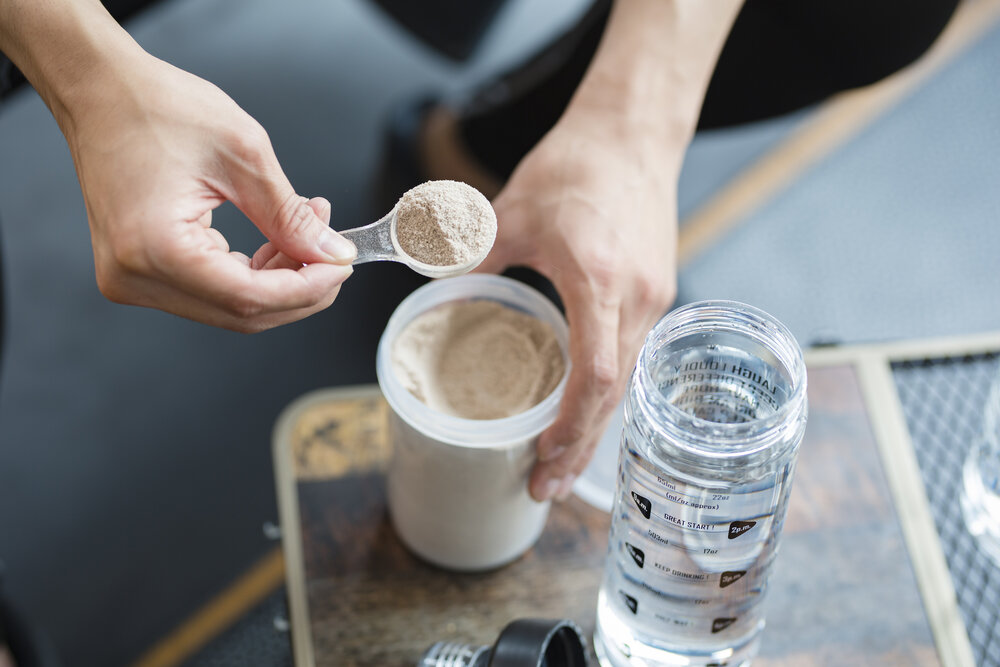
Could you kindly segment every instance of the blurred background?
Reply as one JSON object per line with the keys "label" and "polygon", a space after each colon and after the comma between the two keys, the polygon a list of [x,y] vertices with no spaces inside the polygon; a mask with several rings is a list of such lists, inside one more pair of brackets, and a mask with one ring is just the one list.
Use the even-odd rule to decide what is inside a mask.
{"label": "blurred background", "polygon": [[[4,589],[44,629],[69,665],[120,665],[132,662],[273,548],[261,525],[277,519],[269,441],[274,419],[291,400],[317,387],[374,382],[375,345],[391,309],[416,284],[405,268],[383,264],[358,267],[333,308],[298,323],[252,337],[221,331],[154,311],[113,305],[96,288],[86,216],[70,156],[58,128],[37,95],[26,87],[0,104],[0,206],[7,327],[0,383],[0,559],[5,564]],[[757,305],[786,322],[803,346],[946,336],[1000,329],[1000,292],[995,285],[1000,222],[1000,86],[996,86],[1000,33],[992,19],[979,23],[941,65],[879,105],[839,138],[823,107],[756,124],[699,134],[689,152],[679,194],[684,223],[715,229],[685,247],[678,302],[727,297]],[[146,50],[219,85],[268,130],[280,162],[299,193],[331,199],[335,229],[367,224],[385,212],[373,206],[386,116],[397,105],[426,93],[459,94],[535,49],[586,9],[586,1],[507,1],[469,60],[458,63],[429,50],[365,0],[165,0],[127,20],[126,27]],[[760,175],[761,201],[732,190],[735,183],[789,143],[807,133],[824,148],[776,180]],[[254,249],[262,238],[237,210],[225,205],[214,218],[235,249]],[[735,214],[712,209],[722,196],[742,203]],[[981,10],[996,2],[969,0]]]}

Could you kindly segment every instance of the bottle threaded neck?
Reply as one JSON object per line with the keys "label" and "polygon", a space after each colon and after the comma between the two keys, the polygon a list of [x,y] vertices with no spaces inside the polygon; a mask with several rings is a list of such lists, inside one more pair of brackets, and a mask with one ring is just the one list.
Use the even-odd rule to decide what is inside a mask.
{"label": "bottle threaded neck", "polygon": [[662,319],[646,338],[631,383],[628,398],[629,408],[640,428],[659,435],[693,456],[730,460],[756,456],[767,450],[779,455],[783,444],[791,444],[788,432],[797,430],[806,414],[806,372],[801,350],[790,331],[774,318],[758,308],[731,301],[703,301],[679,308]]}

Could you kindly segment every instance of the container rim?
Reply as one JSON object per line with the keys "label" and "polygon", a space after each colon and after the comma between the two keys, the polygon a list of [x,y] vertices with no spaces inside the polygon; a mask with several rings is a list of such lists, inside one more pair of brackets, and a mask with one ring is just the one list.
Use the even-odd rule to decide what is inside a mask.
{"label": "container rim", "polygon": [[[501,448],[515,445],[536,437],[556,420],[570,370],[568,325],[563,315],[550,300],[537,290],[517,280],[498,275],[476,274],[435,280],[420,287],[402,301],[391,316],[378,344],[376,362],[376,374],[385,399],[397,416],[425,436],[444,443],[465,448]],[[433,410],[413,395],[399,383],[391,367],[392,344],[404,328],[418,315],[445,303],[483,299],[495,301],[541,319],[552,327],[566,361],[566,369],[555,389],[539,403],[526,411],[506,418],[487,420],[465,419]]]}

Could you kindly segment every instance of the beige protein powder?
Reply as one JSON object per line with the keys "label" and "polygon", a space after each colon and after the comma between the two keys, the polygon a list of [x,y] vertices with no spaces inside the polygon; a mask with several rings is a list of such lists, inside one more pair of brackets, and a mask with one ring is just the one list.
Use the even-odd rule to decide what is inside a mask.
{"label": "beige protein powder", "polygon": [[554,332],[548,324],[532,316],[490,300],[449,302],[423,313],[408,324],[396,339],[391,354],[392,369],[399,382],[417,398],[434,410],[466,419],[499,419],[515,415],[534,407],[553,391],[564,374],[565,360]]}
{"label": "beige protein powder", "polygon": [[476,189],[464,183],[446,180],[426,182],[406,192],[397,203],[396,235],[400,246],[405,253],[419,262],[437,266],[459,266],[481,261],[489,252],[494,242],[497,229],[496,215],[489,201]]}

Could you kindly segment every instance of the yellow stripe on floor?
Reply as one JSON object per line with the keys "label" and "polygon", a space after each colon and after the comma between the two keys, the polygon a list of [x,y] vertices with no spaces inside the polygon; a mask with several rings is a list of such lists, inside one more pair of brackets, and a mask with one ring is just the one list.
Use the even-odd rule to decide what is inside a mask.
{"label": "yellow stripe on floor", "polygon": [[192,616],[135,662],[131,667],[171,667],[179,664],[194,654],[214,638],[231,626],[273,592],[282,584],[284,575],[284,561],[280,548],[275,548],[236,581]]}
{"label": "yellow stripe on floor", "polygon": [[959,7],[946,29],[928,52],[911,66],[873,85],[839,94],[819,106],[815,113],[778,146],[742,172],[681,224],[678,251],[679,264],[683,267],[723,238],[751,213],[789,185],[811,166],[844,144],[924,82],[1000,21],[1000,0],[965,0]]}

